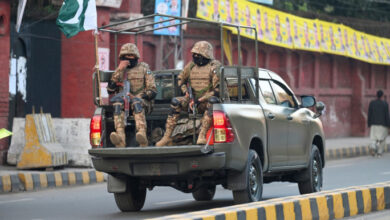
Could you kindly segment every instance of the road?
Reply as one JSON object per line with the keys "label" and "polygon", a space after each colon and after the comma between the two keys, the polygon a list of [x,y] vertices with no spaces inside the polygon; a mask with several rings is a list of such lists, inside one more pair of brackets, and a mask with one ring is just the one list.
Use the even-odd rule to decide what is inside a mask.
{"label": "road", "polygon": [[[60,219],[138,219],[163,216],[169,214],[182,213],[226,206],[233,205],[232,196],[231,192],[220,187],[217,188],[215,199],[210,202],[197,202],[193,200],[191,194],[185,194],[170,188],[162,187],[157,187],[152,191],[148,191],[146,202],[142,211],[137,213],[121,213],[117,208],[112,194],[107,193],[105,183],[94,185],[52,189],[34,192],[26,192],[0,195],[0,219],[29,219],[33,220]],[[390,181],[390,154],[386,154],[381,158],[363,157],[351,159],[328,161],[324,174],[324,190],[328,190],[345,187],[352,186],[369,184],[386,181]],[[299,195],[297,184],[289,183],[271,183],[264,186],[263,198],[267,199],[295,195]]]}

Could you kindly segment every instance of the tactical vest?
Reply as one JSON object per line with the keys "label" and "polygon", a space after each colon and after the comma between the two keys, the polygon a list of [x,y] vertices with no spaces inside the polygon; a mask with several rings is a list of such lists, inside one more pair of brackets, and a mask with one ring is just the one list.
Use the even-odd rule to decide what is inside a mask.
{"label": "tactical vest", "polygon": [[213,69],[212,68],[212,64],[211,66],[210,63],[204,66],[200,66],[194,65],[191,69],[189,79],[190,85],[193,89],[195,93],[197,98],[201,97],[205,92],[209,91],[212,87],[212,79],[211,74]]}
{"label": "tactical vest", "polygon": [[144,64],[142,63],[140,63],[136,66],[130,69],[126,69],[127,78],[130,83],[131,93],[134,95],[136,95],[143,91],[143,90],[145,87],[145,75],[147,71],[147,70]]}

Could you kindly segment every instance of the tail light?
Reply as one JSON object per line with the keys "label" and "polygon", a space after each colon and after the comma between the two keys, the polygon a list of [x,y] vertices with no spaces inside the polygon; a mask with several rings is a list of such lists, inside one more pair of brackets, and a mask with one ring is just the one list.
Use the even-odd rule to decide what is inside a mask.
{"label": "tail light", "polygon": [[100,147],[101,145],[101,138],[102,126],[101,124],[102,120],[102,116],[100,115],[96,115],[92,117],[90,125],[90,142],[92,147],[95,148]]}
{"label": "tail light", "polygon": [[228,118],[224,112],[222,111],[213,111],[213,116],[214,136],[214,142],[217,143],[229,143],[234,141],[234,134],[230,123]]}

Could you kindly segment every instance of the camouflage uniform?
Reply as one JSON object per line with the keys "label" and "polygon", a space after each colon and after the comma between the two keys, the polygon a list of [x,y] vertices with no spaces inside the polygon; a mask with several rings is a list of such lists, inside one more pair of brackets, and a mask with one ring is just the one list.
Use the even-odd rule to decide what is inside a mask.
{"label": "camouflage uniform", "polygon": [[[123,69],[117,68],[112,76],[111,81],[115,83],[122,82],[126,77],[130,84],[130,92],[134,97],[130,100],[130,105],[136,125],[136,141],[142,146],[147,146],[148,142],[146,134],[147,128],[145,117],[145,112],[147,113],[151,111],[152,101],[156,95],[156,88],[154,76],[150,70],[148,64],[141,62],[130,68],[128,67]],[[110,136],[111,142],[118,147],[125,147],[126,136],[124,131],[125,127],[123,104],[119,102],[114,102],[114,121],[116,132],[112,132]],[[122,58],[126,55],[133,55],[138,59],[140,56],[138,49],[135,44],[127,43],[121,47],[119,58]],[[111,88],[107,88],[108,92],[113,92]]]}
{"label": "camouflage uniform", "polygon": [[[198,138],[197,144],[206,144],[206,134],[212,122],[212,104],[218,102],[219,90],[219,71],[221,66],[220,62],[214,59],[212,45],[206,41],[200,41],[195,44],[191,51],[194,54],[199,54],[210,60],[207,64],[201,66],[196,64],[192,61],[186,65],[178,77],[178,84],[184,94],[187,94],[187,82],[192,89],[195,100],[201,99],[197,106],[196,112],[203,114],[201,122],[201,127]],[[169,145],[172,141],[172,133],[176,126],[181,111],[187,111],[190,100],[188,96],[174,97],[171,102],[171,109],[166,122],[166,131],[163,138],[158,143],[157,141],[156,146],[160,146]]]}

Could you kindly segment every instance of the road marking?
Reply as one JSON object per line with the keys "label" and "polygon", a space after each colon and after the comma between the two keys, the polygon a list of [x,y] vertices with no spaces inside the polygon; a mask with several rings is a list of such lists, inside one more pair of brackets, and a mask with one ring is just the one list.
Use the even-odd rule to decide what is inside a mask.
{"label": "road marking", "polygon": [[164,205],[169,204],[178,203],[190,201],[194,201],[194,199],[185,199],[183,200],[169,201],[165,202],[161,202],[155,203],[159,205]]}
{"label": "road marking", "polygon": [[337,164],[326,166],[328,168],[333,168],[344,167],[351,166],[354,164],[350,163],[346,163],[344,164]]}
{"label": "road marking", "polygon": [[287,185],[287,187],[296,187],[298,185],[296,184],[291,184]]}
{"label": "road marking", "polygon": [[4,201],[0,201],[0,204],[14,203],[18,202],[31,201],[35,199],[29,198],[25,198],[23,199],[14,200]]}
{"label": "road marking", "polygon": [[390,172],[382,172],[381,175],[390,175]]}

